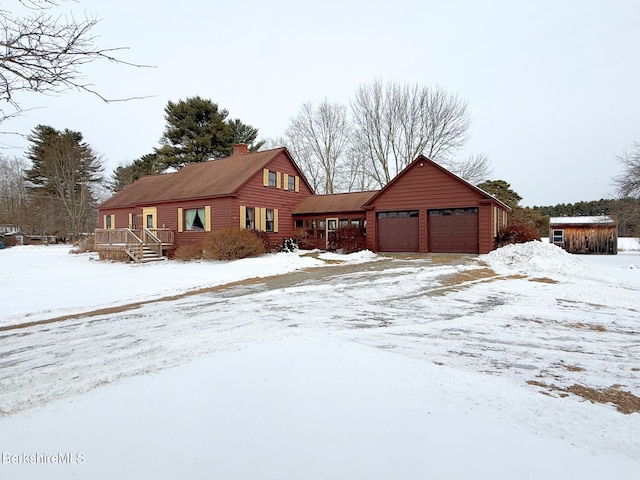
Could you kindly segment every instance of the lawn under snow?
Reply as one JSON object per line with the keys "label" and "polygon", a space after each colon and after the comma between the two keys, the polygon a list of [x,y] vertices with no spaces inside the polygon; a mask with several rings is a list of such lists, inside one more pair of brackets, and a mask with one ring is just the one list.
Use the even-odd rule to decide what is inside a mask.
{"label": "lawn under snow", "polygon": [[[0,266],[4,279],[0,327],[0,478],[184,479],[567,479],[640,479],[640,413],[622,414],[611,404],[592,403],[565,390],[576,384],[600,390],[613,386],[640,397],[640,242],[622,239],[618,256],[573,256],[549,244],[537,242],[505,247],[486,255],[455,258],[432,256],[384,256],[366,252],[345,256],[330,254],[278,254],[232,262],[171,262],[131,265],[96,261],[92,254],[68,255],[65,247],[17,247],[0,251]],[[135,303],[142,304],[92,315],[89,311]],[[229,288],[205,289],[237,281]],[[203,288],[199,294],[178,295]]]}

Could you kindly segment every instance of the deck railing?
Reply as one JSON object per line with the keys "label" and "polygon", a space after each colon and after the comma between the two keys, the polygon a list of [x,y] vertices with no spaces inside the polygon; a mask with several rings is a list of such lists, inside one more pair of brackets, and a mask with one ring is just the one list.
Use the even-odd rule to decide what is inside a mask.
{"label": "deck railing", "polygon": [[124,229],[95,229],[95,245],[120,245],[127,246],[142,243],[142,239],[136,235],[134,231],[125,227]]}
{"label": "deck railing", "polygon": [[173,231],[165,228],[159,229],[152,229],[134,230],[127,228],[119,228],[115,229],[95,229],[95,244],[99,251],[101,246],[107,246],[113,249],[120,249],[125,251],[137,261],[143,258],[145,247],[152,249],[160,258],[163,253],[163,247],[171,246],[173,243]]}
{"label": "deck railing", "polygon": [[148,228],[144,230],[147,231],[154,235],[162,244],[167,245],[172,245],[174,242],[174,231],[170,229],[166,228],[162,228],[150,229]]}
{"label": "deck railing", "polygon": [[142,236],[143,242],[147,247],[155,251],[158,256],[162,256],[162,242],[155,234],[151,229],[144,229],[142,232]]}

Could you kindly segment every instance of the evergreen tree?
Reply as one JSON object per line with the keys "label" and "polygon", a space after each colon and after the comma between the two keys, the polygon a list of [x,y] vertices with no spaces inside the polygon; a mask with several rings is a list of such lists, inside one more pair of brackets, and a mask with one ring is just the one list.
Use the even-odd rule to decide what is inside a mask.
{"label": "evergreen tree", "polygon": [[256,142],[258,134],[258,129],[242,123],[240,119],[234,119],[227,122],[231,130],[231,145],[242,143],[247,144],[251,152],[257,151],[265,145],[265,141]]}
{"label": "evergreen tree", "polygon": [[117,167],[114,172],[109,187],[113,192],[117,192],[127,187],[139,179],[145,176],[159,174],[165,170],[165,165],[161,161],[158,155],[154,153],[152,154],[147,154],[132,162]]}
{"label": "evergreen tree", "polygon": [[489,180],[479,184],[478,187],[490,194],[494,195],[496,197],[501,201],[513,209],[513,208],[517,207],[522,197],[513,190],[511,189],[511,185],[507,182],[503,180]]}
{"label": "evergreen tree", "polygon": [[520,224],[526,226],[532,226],[536,228],[540,236],[546,236],[548,233],[549,222],[547,217],[538,210],[520,206],[519,203],[522,198],[518,193],[511,189],[510,184],[503,180],[497,180],[493,181],[487,181],[478,185],[478,187],[495,196],[501,201],[511,207],[512,211],[509,217],[509,225]]}
{"label": "evergreen tree", "polygon": [[34,219],[35,224],[48,225],[47,230],[62,236],[70,235],[75,241],[81,234],[91,230],[95,220],[95,199],[93,188],[103,180],[102,174],[103,168],[96,154],[84,141],[81,133],[69,130],[59,131],[49,126],[38,125],[28,138],[31,143],[27,152],[27,157],[32,163],[32,167],[24,173],[29,186],[29,196],[35,206],[34,215],[48,217]]}
{"label": "evergreen tree", "polygon": [[258,130],[237,120],[226,120],[229,113],[210,100],[198,96],[175,102],[169,101],[165,109],[166,128],[160,141],[162,146],[156,151],[166,166],[179,168],[185,165],[223,157],[230,155],[235,143],[247,143],[251,150],[256,150],[261,144],[254,144],[258,134]]}

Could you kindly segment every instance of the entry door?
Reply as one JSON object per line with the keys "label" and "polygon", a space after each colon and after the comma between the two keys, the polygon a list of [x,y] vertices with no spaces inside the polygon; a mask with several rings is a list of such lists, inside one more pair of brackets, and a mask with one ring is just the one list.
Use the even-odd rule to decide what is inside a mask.
{"label": "entry door", "polygon": [[330,243],[330,239],[331,233],[335,232],[337,230],[338,226],[338,218],[327,218],[326,221],[326,232],[325,234],[326,244],[325,248],[329,249]]}
{"label": "entry door", "polygon": [[143,224],[144,228],[151,229],[157,229],[157,207],[146,207],[141,210],[143,210]]}

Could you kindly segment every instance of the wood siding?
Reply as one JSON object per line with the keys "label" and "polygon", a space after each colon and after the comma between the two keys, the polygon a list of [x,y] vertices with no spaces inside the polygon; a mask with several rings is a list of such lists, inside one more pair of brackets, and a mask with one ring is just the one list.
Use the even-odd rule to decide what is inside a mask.
{"label": "wood siding", "polygon": [[398,177],[375,197],[370,204],[371,209],[367,213],[367,247],[375,252],[379,250],[377,242],[380,235],[376,216],[378,212],[406,210],[419,210],[419,252],[431,252],[429,244],[429,231],[428,210],[478,207],[478,253],[486,253],[495,248],[495,231],[506,222],[505,210],[500,204],[431,162],[418,160],[412,164]]}
{"label": "wood siding", "polygon": [[[265,209],[271,209],[277,212],[277,231],[268,234],[269,240],[275,244],[280,244],[283,238],[295,236],[295,223],[292,215],[293,211],[302,199],[313,194],[304,181],[300,181],[299,173],[283,151],[271,160],[265,168],[253,176],[242,188],[237,197],[232,198],[230,212],[230,224],[236,226],[241,227],[241,207]],[[268,171],[276,172],[278,180],[275,187],[268,187]],[[294,190],[288,190],[288,177],[295,177]],[[265,230],[261,220],[255,229]]]}
{"label": "wood siding", "polygon": [[[589,225],[581,226],[559,225],[550,225],[550,242],[556,244],[570,253],[577,254],[617,254],[617,226],[605,226]],[[553,230],[562,230],[563,234],[563,242],[553,242]]]}

